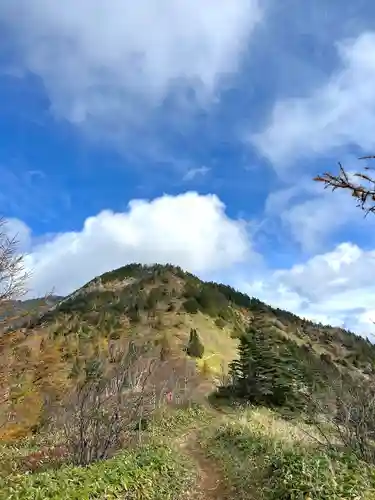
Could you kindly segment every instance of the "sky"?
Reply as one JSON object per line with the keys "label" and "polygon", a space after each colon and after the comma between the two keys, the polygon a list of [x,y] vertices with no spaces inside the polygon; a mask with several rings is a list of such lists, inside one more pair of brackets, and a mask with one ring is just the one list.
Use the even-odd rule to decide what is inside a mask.
{"label": "sky", "polygon": [[103,0],[1,0],[0,5],[0,213],[9,219],[9,232],[17,233],[27,268],[32,271],[29,296],[39,296],[49,292],[66,295],[99,274],[131,262],[176,264],[203,278],[227,283],[268,303],[316,321],[342,326],[370,336],[375,330],[375,243],[374,220],[364,217],[349,194],[324,190],[312,177],[327,171],[336,172],[340,160],[350,172],[360,168],[357,157],[375,153],[375,4],[369,0],[317,0],[308,3],[297,0]]}

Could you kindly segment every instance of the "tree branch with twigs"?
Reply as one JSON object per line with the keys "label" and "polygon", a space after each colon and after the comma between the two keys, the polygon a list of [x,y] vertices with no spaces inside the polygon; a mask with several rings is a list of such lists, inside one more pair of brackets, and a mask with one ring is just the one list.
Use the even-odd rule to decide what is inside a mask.
{"label": "tree branch with twigs", "polygon": [[[339,161],[339,174],[335,175],[327,172],[314,178],[315,181],[324,183],[324,188],[331,188],[332,190],[341,189],[350,191],[352,196],[358,201],[357,206],[364,210],[366,215],[375,212],[375,178],[368,174],[367,171],[374,170],[370,167],[366,166],[364,168],[365,172],[357,172],[353,174],[349,174]],[[374,159],[375,156],[366,156],[358,158],[359,160]],[[355,182],[357,178],[360,182]]]}
{"label": "tree branch with twigs", "polygon": [[7,229],[7,222],[5,218],[0,217],[0,305],[5,301],[21,297],[26,293],[26,286],[29,274],[25,269],[23,256],[18,252],[19,242],[16,235],[14,236],[9,236]]}
{"label": "tree branch with twigs", "polygon": [[307,394],[308,403],[306,407],[309,423],[313,425],[323,439],[319,444],[327,446],[331,449],[344,448],[365,462],[373,465],[375,461],[375,391],[371,382],[363,381],[359,384],[348,385],[343,379],[338,379],[332,382],[331,393],[323,395]]}

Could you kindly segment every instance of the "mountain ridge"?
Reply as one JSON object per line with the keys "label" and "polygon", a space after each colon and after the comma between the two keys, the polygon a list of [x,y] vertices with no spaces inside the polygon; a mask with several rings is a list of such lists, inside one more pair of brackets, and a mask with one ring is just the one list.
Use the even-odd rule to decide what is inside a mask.
{"label": "mountain ridge", "polygon": [[325,354],[341,365],[351,365],[356,368],[369,372],[374,370],[375,347],[369,340],[343,328],[326,325],[312,321],[285,310],[273,307],[230,286],[213,282],[206,282],[174,265],[145,265],[133,263],[97,276],[69,295],[54,303],[52,310],[44,312],[38,320],[39,324],[47,322],[58,314],[87,314],[94,303],[96,308],[100,306],[109,312],[130,317],[129,325],[137,321],[142,311],[154,311],[158,316],[172,312],[193,316],[199,313],[213,319],[219,332],[221,328],[231,329],[231,337],[238,337],[251,320],[256,311],[266,319],[268,329],[309,349],[316,350],[319,355]]}

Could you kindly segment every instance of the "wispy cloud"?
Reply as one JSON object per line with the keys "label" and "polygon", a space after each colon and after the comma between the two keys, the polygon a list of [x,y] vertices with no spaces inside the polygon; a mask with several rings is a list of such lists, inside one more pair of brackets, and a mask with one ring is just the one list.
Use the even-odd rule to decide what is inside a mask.
{"label": "wispy cloud", "polygon": [[336,45],[341,61],[340,67],[335,70],[325,84],[316,88],[307,97],[293,97],[276,102],[269,124],[264,130],[251,136],[251,141],[261,153],[280,169],[287,169],[295,160],[314,157],[352,145],[356,146],[367,152],[375,149],[375,84],[375,32],[366,32],[354,39],[344,40]]}
{"label": "wispy cloud", "polygon": [[0,194],[0,213],[6,216],[10,214],[14,217],[21,219],[37,218],[41,222],[50,220],[57,217],[61,209],[65,210],[69,210],[70,206],[70,195],[66,190],[54,184],[53,180],[40,170],[29,170],[23,165],[19,165],[11,162],[9,166],[0,166],[1,189]]}
{"label": "wispy cloud", "polygon": [[93,132],[120,142],[128,138],[132,130],[136,136],[142,127],[151,127],[160,108],[164,106],[163,114],[171,113],[175,116],[192,109],[197,102],[209,104],[216,101],[216,93],[222,77],[237,71],[254,29],[263,17],[259,0],[202,0],[198,6],[189,0],[136,0],[114,0],[110,2],[103,0],[68,0],[64,2],[51,0],[14,0],[0,5],[0,20],[6,23],[14,40],[19,65],[40,77],[50,98],[52,110],[56,115]]}
{"label": "wispy cloud", "polygon": [[185,181],[191,181],[195,179],[197,177],[202,177],[206,175],[211,170],[209,167],[203,166],[202,167],[192,168],[187,171],[183,177],[184,182]]}
{"label": "wispy cloud", "polygon": [[[302,177],[293,184],[271,192],[267,196],[265,207],[265,218],[279,223],[272,225],[275,231],[281,232],[298,244],[301,251],[311,255],[325,250],[338,243],[337,238],[342,238],[342,233],[350,234],[353,238],[353,231],[369,236],[375,228],[375,220],[369,219],[364,219],[363,214],[358,208],[347,192],[324,190],[321,185],[306,177]],[[367,238],[367,243],[375,242],[373,238]]]}

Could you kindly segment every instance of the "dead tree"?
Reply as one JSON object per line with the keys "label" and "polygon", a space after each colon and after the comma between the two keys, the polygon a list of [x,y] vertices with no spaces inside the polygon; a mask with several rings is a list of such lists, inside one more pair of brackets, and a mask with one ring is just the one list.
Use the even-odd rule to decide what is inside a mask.
{"label": "dead tree", "polygon": [[28,276],[28,274],[25,270],[23,256],[18,251],[19,243],[16,236],[10,236],[7,230],[7,221],[2,217],[0,217],[0,308],[3,308],[6,302],[15,299],[17,299],[26,293],[26,287]]}
{"label": "dead tree", "polygon": [[119,350],[115,364],[107,367],[104,360],[94,359],[90,366],[86,366],[86,371],[63,408],[63,428],[67,445],[70,451],[74,462],[81,465],[86,465],[95,461],[107,458],[112,452],[121,447],[125,435],[136,428],[138,422],[148,417],[153,409],[154,392],[151,388],[151,380],[159,359],[146,345],[138,346],[133,342],[129,342],[126,348]]}
{"label": "dead tree", "polygon": [[[23,257],[18,251],[18,241],[16,236],[10,236],[7,225],[7,221],[2,217],[0,217],[0,337],[10,323],[16,317],[17,312],[12,301],[19,298],[26,292],[26,288],[28,276],[24,266]],[[8,406],[9,389],[7,385],[7,381],[3,376],[0,381],[0,410]],[[7,419],[2,418],[0,422],[0,426],[3,426]],[[2,342],[0,338],[0,356],[2,353]],[[7,362],[7,355],[3,361]],[[1,415],[4,412],[0,411]]]}
{"label": "dead tree", "polygon": [[[348,190],[357,201],[357,206],[365,211],[365,216],[369,213],[375,213],[375,178],[365,172],[372,170],[369,166],[364,167],[364,172],[358,172],[353,174],[349,174],[339,161],[339,175],[334,175],[327,172],[314,178],[315,181],[324,183],[326,188],[331,188],[332,190],[341,189]],[[369,159],[374,159],[375,156],[366,156],[358,159],[362,160]],[[360,182],[355,182],[357,178]]]}

